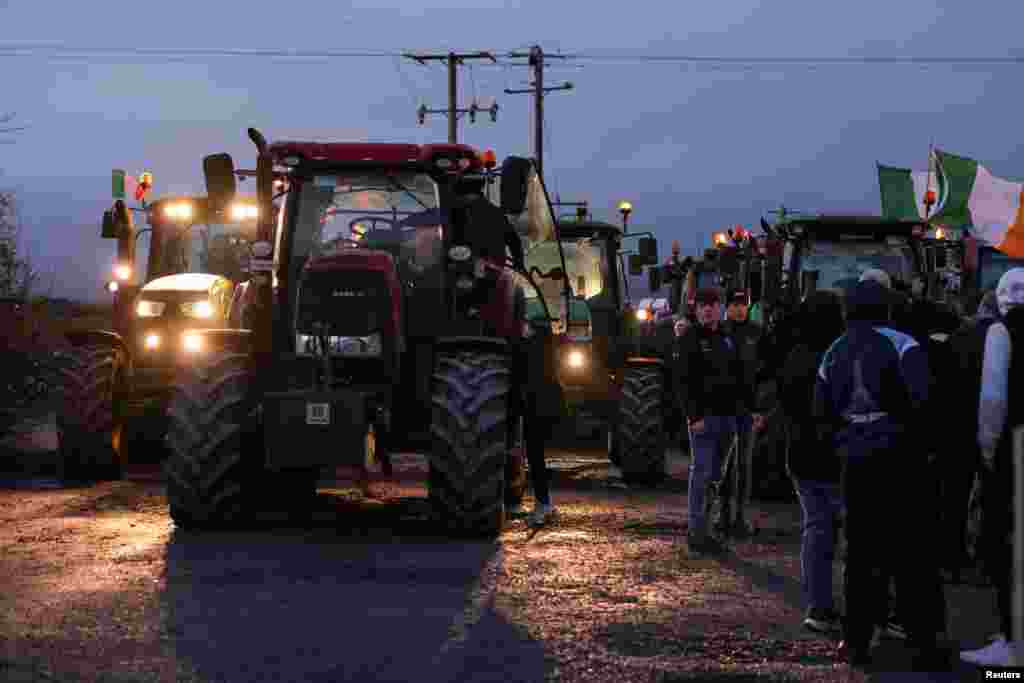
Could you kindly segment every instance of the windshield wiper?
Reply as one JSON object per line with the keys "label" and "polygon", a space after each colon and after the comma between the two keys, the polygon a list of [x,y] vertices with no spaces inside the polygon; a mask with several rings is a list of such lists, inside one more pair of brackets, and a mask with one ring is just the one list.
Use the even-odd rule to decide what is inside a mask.
{"label": "windshield wiper", "polygon": [[393,176],[387,176],[389,182],[396,188],[400,190],[417,202],[423,209],[430,211],[431,207],[427,206],[421,199],[405,186],[398,181]]}

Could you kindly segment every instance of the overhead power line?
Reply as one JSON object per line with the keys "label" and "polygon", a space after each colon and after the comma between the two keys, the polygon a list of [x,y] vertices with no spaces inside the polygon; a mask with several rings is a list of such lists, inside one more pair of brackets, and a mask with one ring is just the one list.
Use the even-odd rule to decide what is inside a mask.
{"label": "overhead power line", "polygon": [[[835,57],[825,56],[730,56],[724,55],[616,53],[588,49],[570,53],[548,53],[548,57],[571,61],[586,62],[657,64],[710,64],[750,66],[769,66],[888,65],[1024,65],[1024,55],[982,56],[900,56],[896,55]],[[50,43],[38,43],[3,41],[0,45],[0,57],[46,57],[86,59],[100,57],[201,58],[337,59],[354,58],[400,58],[410,52],[400,49],[350,49],[346,50],[266,48],[170,48],[115,46],[75,46]],[[497,57],[512,58],[518,53],[514,50],[489,50]]]}

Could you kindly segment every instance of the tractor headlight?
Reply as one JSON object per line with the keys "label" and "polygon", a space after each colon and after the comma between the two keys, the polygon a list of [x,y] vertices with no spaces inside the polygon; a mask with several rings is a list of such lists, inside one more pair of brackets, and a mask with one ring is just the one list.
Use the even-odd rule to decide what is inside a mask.
{"label": "tractor headlight", "polygon": [[213,316],[214,312],[214,308],[211,302],[207,300],[202,300],[181,305],[182,313],[190,317],[201,318],[209,318]]}
{"label": "tractor headlight", "polygon": [[166,304],[162,302],[142,300],[136,304],[136,315],[143,318],[150,317],[158,317],[163,314]]}
{"label": "tractor headlight", "polygon": [[646,321],[650,319],[650,313],[646,308],[641,308],[636,311],[636,316],[637,320],[642,321]]}
{"label": "tractor headlight", "polygon": [[450,248],[448,254],[450,259],[454,261],[461,262],[468,260],[471,256],[471,251],[470,247],[463,245],[457,245]]}
{"label": "tractor headlight", "polygon": [[155,350],[160,347],[161,339],[160,335],[153,333],[149,333],[144,338],[144,348],[147,350]]}
{"label": "tractor headlight", "polygon": [[574,349],[568,352],[566,356],[566,363],[569,368],[573,370],[579,370],[585,367],[586,363],[586,356],[582,350]]}
{"label": "tractor headlight", "polygon": [[202,337],[198,334],[192,333],[184,333],[182,340],[182,346],[185,351],[191,353],[197,353],[202,351],[204,346]]}

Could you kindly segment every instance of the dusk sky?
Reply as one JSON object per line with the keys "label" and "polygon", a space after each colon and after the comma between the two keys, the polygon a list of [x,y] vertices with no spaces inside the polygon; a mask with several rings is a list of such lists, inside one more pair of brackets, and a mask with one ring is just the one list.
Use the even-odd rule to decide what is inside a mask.
{"label": "dusk sky", "polygon": [[[576,88],[548,96],[545,173],[549,188],[566,200],[589,200],[599,218],[616,220],[614,205],[622,198],[634,202],[633,225],[656,231],[663,257],[675,238],[691,253],[704,246],[711,232],[734,224],[756,225],[761,214],[782,204],[810,211],[880,212],[875,162],[924,168],[929,144],[980,160],[998,176],[1024,180],[1024,147],[1021,143],[1024,65],[912,65],[870,64],[715,66],[628,60],[637,54],[745,58],[797,57],[1023,57],[1024,3],[909,0],[799,3],[732,0],[710,3],[453,0],[433,5],[393,0],[286,3],[177,0],[173,3],[0,1],[0,55],[17,42],[97,48],[363,50],[385,51],[493,50],[500,55],[538,43],[547,51],[605,58],[558,61],[544,74],[548,85],[572,81]],[[245,168],[255,162],[244,128],[257,126],[271,139],[446,141],[446,118],[435,114],[418,127],[416,106],[445,107],[447,77],[442,63],[423,66],[398,58],[281,59],[211,56],[184,59],[132,56],[55,57],[38,50],[21,56],[0,56],[4,78],[0,111],[17,113],[13,124],[31,126],[0,147],[0,189],[17,191],[27,247],[42,270],[56,274],[53,295],[101,301],[116,245],[99,237],[101,213],[110,203],[110,169],[154,172],[156,194],[203,191],[201,157],[226,150]],[[504,155],[531,153],[531,97],[501,91],[528,86],[529,71],[503,58],[497,67],[478,63],[459,71],[462,107],[474,96],[497,98],[501,109],[496,125],[486,115],[460,125],[460,140]]]}

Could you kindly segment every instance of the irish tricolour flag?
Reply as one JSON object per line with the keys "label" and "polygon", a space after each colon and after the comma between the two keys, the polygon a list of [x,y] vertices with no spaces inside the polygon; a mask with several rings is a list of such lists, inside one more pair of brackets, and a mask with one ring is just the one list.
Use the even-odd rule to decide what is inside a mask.
{"label": "irish tricolour flag", "polygon": [[938,150],[934,150],[930,171],[922,171],[878,165],[879,178],[883,215],[890,218],[925,219],[924,197],[929,188],[936,193],[936,201],[927,217],[930,222],[956,228],[967,227],[983,243],[989,244],[1015,258],[1024,258],[1024,183],[1011,181],[994,176],[987,168],[975,160]]}

